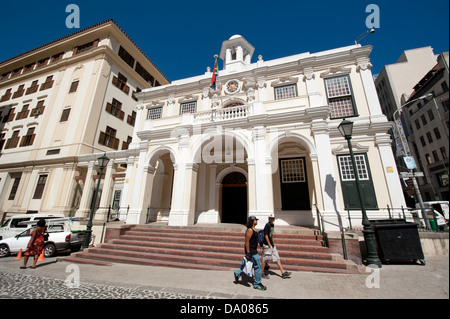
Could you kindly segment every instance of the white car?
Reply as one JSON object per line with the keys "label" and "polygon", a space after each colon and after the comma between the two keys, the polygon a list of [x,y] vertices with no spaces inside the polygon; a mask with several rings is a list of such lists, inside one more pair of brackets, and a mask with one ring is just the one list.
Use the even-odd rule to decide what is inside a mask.
{"label": "white car", "polygon": [[[447,225],[446,221],[442,215],[440,213],[433,209],[426,208],[426,212],[427,218],[430,220],[434,220],[432,212],[434,213],[438,226],[439,227],[444,227]],[[415,221],[423,228],[425,228],[425,222],[422,217],[422,213],[420,209],[419,210],[415,210],[411,211],[411,213]]]}
{"label": "white car", "polygon": [[[65,250],[70,249],[72,233],[66,230],[63,224],[48,225],[47,231],[49,235],[48,239],[45,243],[44,248],[44,255],[46,258],[53,257],[57,251],[61,251]],[[28,228],[21,233],[13,237],[7,238],[0,241],[0,258],[9,256],[11,254],[17,254],[21,249],[24,253],[31,238],[31,234],[34,228]]]}
{"label": "white car", "polygon": [[6,238],[13,237],[21,233],[28,228],[32,227],[32,224],[23,224],[23,222],[30,222],[37,221],[41,219],[48,220],[59,218],[64,218],[64,214],[23,214],[19,215],[15,215],[9,218],[1,225],[0,230],[0,239],[4,239]]}

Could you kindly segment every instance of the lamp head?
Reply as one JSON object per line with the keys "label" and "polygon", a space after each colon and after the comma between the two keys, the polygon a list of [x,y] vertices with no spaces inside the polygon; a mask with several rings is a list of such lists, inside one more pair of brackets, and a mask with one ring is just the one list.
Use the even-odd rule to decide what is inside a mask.
{"label": "lamp head", "polygon": [[339,124],[338,129],[343,137],[348,140],[351,139],[352,135],[353,127],[353,122],[352,122],[345,119]]}
{"label": "lamp head", "polygon": [[98,163],[101,169],[102,168],[103,168],[107,166],[110,160],[106,155],[106,152],[104,155],[98,158]]}

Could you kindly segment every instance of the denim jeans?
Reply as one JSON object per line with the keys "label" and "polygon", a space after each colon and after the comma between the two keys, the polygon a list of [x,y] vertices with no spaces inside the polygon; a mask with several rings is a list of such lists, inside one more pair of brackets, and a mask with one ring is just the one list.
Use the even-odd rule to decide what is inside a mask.
{"label": "denim jeans", "polygon": [[[254,254],[256,255],[251,256],[250,262],[251,260],[253,262],[254,276],[254,287],[256,287],[261,283],[262,269],[262,265],[261,263],[259,254]],[[242,274],[243,272],[240,268],[239,270],[235,270],[234,272],[237,277],[240,277]]]}

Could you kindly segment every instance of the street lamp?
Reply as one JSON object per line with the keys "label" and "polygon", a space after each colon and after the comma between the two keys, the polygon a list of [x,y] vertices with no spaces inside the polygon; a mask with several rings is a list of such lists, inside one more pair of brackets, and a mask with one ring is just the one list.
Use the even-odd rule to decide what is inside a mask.
{"label": "street lamp", "polygon": [[90,212],[90,215],[82,245],[81,250],[88,248],[91,237],[92,231],[92,222],[95,208],[95,204],[96,202],[99,189],[102,175],[104,169],[108,164],[110,159],[106,156],[106,152],[104,155],[98,158],[98,162],[100,170],[98,178],[97,186],[95,190],[93,199]]}
{"label": "street lamp", "polygon": [[363,232],[366,245],[367,253],[367,261],[369,265],[373,264],[380,268],[382,267],[381,262],[378,256],[375,239],[374,232],[371,227],[367,214],[364,201],[362,194],[362,190],[359,179],[359,174],[356,163],[354,155],[351,141],[353,129],[353,122],[344,119],[337,128],[341,134],[347,141],[352,163],[359,199],[361,207],[362,214],[362,218]]}
{"label": "street lamp", "polygon": [[355,44],[359,44],[357,43],[362,40],[364,38],[369,34],[371,34],[375,33],[375,30],[376,29],[372,28],[367,30],[366,31],[355,39]]}

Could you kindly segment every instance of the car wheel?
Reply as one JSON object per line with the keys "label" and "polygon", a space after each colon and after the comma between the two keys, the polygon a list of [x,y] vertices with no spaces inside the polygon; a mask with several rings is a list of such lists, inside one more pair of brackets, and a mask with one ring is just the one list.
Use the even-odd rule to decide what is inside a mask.
{"label": "car wheel", "polygon": [[3,244],[1,245],[0,246],[0,258],[9,256],[10,255],[10,251],[8,246]]}
{"label": "car wheel", "polygon": [[45,258],[49,258],[54,256],[56,253],[56,249],[55,245],[50,243],[50,244],[45,245],[44,250],[44,254]]}

